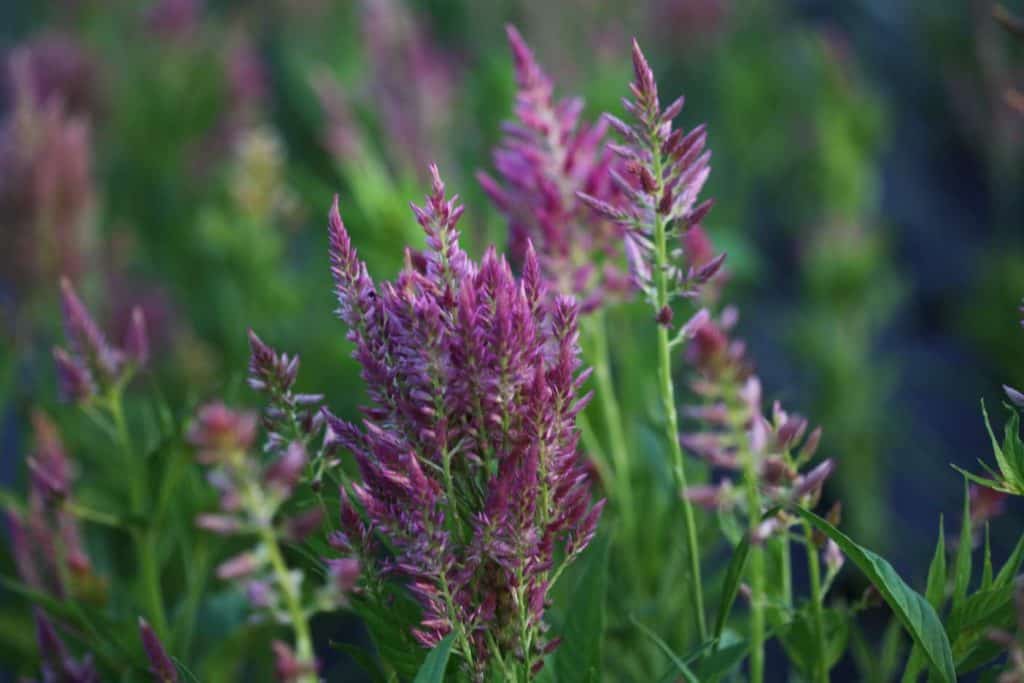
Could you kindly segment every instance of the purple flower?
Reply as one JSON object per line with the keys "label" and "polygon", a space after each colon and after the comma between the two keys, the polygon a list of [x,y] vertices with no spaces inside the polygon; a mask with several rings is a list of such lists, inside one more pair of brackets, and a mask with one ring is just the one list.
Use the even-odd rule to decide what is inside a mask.
{"label": "purple flower", "polygon": [[684,235],[706,216],[711,207],[710,199],[698,204],[698,198],[710,172],[710,151],[705,151],[706,131],[703,125],[689,132],[673,128],[673,121],[683,108],[684,98],[680,97],[662,109],[654,74],[635,40],[633,46],[634,81],[630,86],[633,99],[625,99],[622,104],[634,121],[629,123],[607,113],[605,119],[621,138],[623,143],[609,146],[622,160],[623,172],[613,168],[610,172],[617,189],[628,199],[622,206],[612,205],[603,198],[587,191],[579,192],[578,196],[595,211],[622,224],[627,229],[626,251],[634,281],[657,311],[666,303],[659,301],[657,279],[665,274],[668,298],[694,295],[702,282],[712,277],[719,266],[713,266],[706,272],[685,270],[680,263],[658,263],[665,255],[659,253],[659,236],[679,242],[669,255],[676,261],[681,260]]}
{"label": "purple flower", "polygon": [[23,511],[8,509],[8,520],[11,534],[11,550],[21,579],[32,588],[61,598],[71,594],[82,596],[84,589],[96,586],[89,558],[85,551],[77,519],[67,505],[72,496],[73,471],[72,466],[56,428],[43,413],[34,413],[33,419],[36,441],[35,452],[26,460],[31,475],[27,508]]}
{"label": "purple flower", "polygon": [[56,681],[71,683],[99,683],[100,677],[94,666],[91,654],[77,660],[73,658],[52,624],[43,611],[37,608],[35,612],[36,630],[41,662],[41,680],[45,683]]}
{"label": "purple flower", "polygon": [[589,484],[578,454],[575,418],[588,400],[578,394],[587,373],[580,372],[576,303],[565,297],[548,298],[534,251],[526,247],[522,281],[515,278],[508,263],[491,248],[477,265],[459,247],[457,223],[463,209],[447,197],[436,168],[432,166],[433,186],[424,206],[413,209],[427,236],[427,250],[421,254],[407,252],[406,265],[395,281],[374,284],[352,245],[335,203],[330,213],[331,262],[342,320],[347,324],[370,400],[360,428],[328,414],[329,436],[354,454],[361,478],[351,488],[366,521],[342,499],[342,533],[333,540],[337,548],[357,554],[368,523],[394,553],[387,556],[363,556],[377,575],[400,575],[423,607],[423,619],[413,635],[428,648],[455,630],[463,663],[479,676],[494,653],[522,659],[531,666],[540,661],[545,647],[544,600],[553,578],[560,572],[558,546],[564,549],[564,562],[571,562],[593,537],[602,504],[592,505]]}
{"label": "purple flower", "polygon": [[8,239],[0,259],[0,279],[17,290],[28,290],[44,282],[49,283],[61,273],[75,275],[84,271],[86,248],[93,222],[94,190],[90,128],[81,113],[69,114],[65,79],[74,74],[86,79],[80,68],[67,65],[59,67],[50,61],[74,60],[68,56],[57,59],[40,54],[65,50],[40,46],[16,49],[5,63],[10,79],[12,106],[8,115],[0,123],[0,214],[6,226],[5,235]]}
{"label": "purple flower", "polygon": [[150,670],[157,683],[177,683],[179,679],[177,669],[157,635],[144,619],[139,618],[139,625],[140,635],[145,652],[150,662]]}
{"label": "purple flower", "polygon": [[492,157],[501,182],[480,171],[478,178],[488,196],[509,221],[512,256],[522,261],[529,242],[537,249],[545,280],[556,293],[578,295],[586,311],[598,306],[608,297],[621,296],[631,290],[629,279],[621,271],[623,228],[582,201],[576,194],[581,192],[610,206],[620,206],[625,198],[612,181],[615,159],[605,150],[606,121],[590,125],[579,122],[583,104],[579,98],[554,100],[553,85],[515,28],[506,28],[515,63],[517,87],[515,121],[504,124],[505,135]]}
{"label": "purple flower", "polygon": [[118,348],[110,343],[79,297],[69,279],[65,277],[60,281],[62,311],[67,342],[67,349],[56,347],[53,352],[62,395],[68,400],[84,403],[98,394],[114,390],[124,385],[138,369],[148,361],[149,348],[144,316],[140,308],[133,309],[131,326],[126,336],[124,348]]}

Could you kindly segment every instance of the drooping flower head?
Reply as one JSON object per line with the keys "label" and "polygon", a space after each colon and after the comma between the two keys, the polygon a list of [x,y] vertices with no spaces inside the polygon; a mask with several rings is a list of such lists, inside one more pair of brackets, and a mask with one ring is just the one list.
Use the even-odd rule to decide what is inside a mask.
{"label": "drooping flower head", "polygon": [[577,295],[586,311],[597,306],[608,296],[622,296],[631,289],[629,279],[620,270],[622,227],[585,204],[576,194],[581,191],[610,205],[618,205],[625,199],[612,180],[611,171],[616,161],[605,147],[606,122],[580,123],[583,102],[580,98],[555,99],[553,85],[516,29],[510,26],[506,29],[515,64],[517,91],[515,109],[516,120],[503,124],[505,135],[492,157],[500,181],[481,171],[477,177],[494,204],[509,221],[511,254],[521,261],[529,242],[536,248],[544,277],[556,293]]}
{"label": "drooping flower head", "polygon": [[370,531],[386,539],[391,554],[374,559],[373,571],[402,577],[423,608],[422,622],[414,634],[426,646],[433,646],[450,632],[457,634],[456,652],[475,676],[482,676],[493,655],[521,658],[534,667],[548,644],[542,636],[545,597],[555,574],[556,548],[563,547],[566,563],[582,551],[592,537],[602,504],[591,505],[589,486],[578,457],[575,418],[586,402],[577,395],[586,373],[579,373],[576,303],[566,297],[547,298],[536,255],[527,247],[522,281],[515,278],[508,263],[491,248],[477,265],[460,248],[457,222],[463,210],[454,197],[448,200],[436,167],[432,167],[433,187],[424,206],[413,209],[428,238],[425,253],[407,252],[406,265],[395,281],[375,284],[353,247],[335,202],[330,214],[331,260],[342,320],[347,324],[370,399],[361,428],[329,415],[329,436],[354,454],[361,476],[351,490],[363,518],[343,491],[342,532],[335,544],[357,551]]}

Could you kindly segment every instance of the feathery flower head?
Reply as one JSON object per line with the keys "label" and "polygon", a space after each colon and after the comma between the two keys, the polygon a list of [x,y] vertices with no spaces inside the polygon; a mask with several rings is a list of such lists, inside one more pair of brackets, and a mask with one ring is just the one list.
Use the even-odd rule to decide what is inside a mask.
{"label": "feathery flower head", "polygon": [[598,306],[608,297],[622,297],[632,290],[628,277],[620,270],[623,227],[587,206],[576,194],[580,191],[611,206],[619,206],[625,198],[613,184],[611,173],[616,162],[605,148],[606,123],[585,124],[580,121],[583,103],[579,98],[555,100],[553,84],[515,28],[506,27],[515,65],[517,92],[515,109],[516,121],[504,123],[504,138],[492,156],[500,182],[482,171],[476,175],[484,190],[509,222],[511,251],[515,259],[522,260],[529,242],[537,249],[545,280],[556,293],[577,295],[586,311]]}
{"label": "feathery flower head", "polygon": [[[564,547],[565,563],[573,560],[593,537],[602,504],[591,505],[589,485],[578,454],[575,418],[587,400],[578,394],[587,373],[580,373],[576,304],[567,297],[547,297],[534,251],[526,248],[522,280],[516,280],[507,261],[490,248],[477,265],[459,247],[457,223],[462,208],[446,195],[436,167],[432,167],[433,186],[424,206],[413,209],[429,240],[425,254],[407,254],[406,265],[395,281],[375,285],[353,247],[335,202],[330,213],[331,264],[339,300],[339,315],[347,325],[370,397],[361,428],[328,414],[329,437],[354,454],[361,477],[351,488],[365,521],[343,490],[342,531],[333,540],[337,548],[361,556],[369,573],[402,576],[423,609],[422,622],[413,635],[428,648],[456,631],[458,656],[475,677],[483,676],[494,653],[539,665],[545,646],[544,603],[553,577],[557,576],[556,547]],[[367,524],[386,541],[392,553],[383,557],[360,551],[368,535]]]}
{"label": "feathery flower head", "polygon": [[86,402],[99,393],[103,393],[127,383],[138,369],[148,361],[149,350],[145,319],[140,307],[134,309],[124,348],[118,348],[110,343],[77,294],[70,280],[65,277],[60,281],[62,311],[67,345],[67,349],[55,347],[53,353],[62,393],[66,399],[81,403]]}
{"label": "feathery flower head", "polygon": [[145,652],[150,662],[150,670],[155,680],[159,683],[178,683],[179,679],[177,669],[154,630],[141,616],[139,622],[140,635]]}
{"label": "feathery flower head", "polygon": [[27,507],[24,511],[8,509],[8,519],[11,535],[11,551],[22,580],[36,590],[59,597],[71,594],[85,599],[100,599],[103,586],[92,570],[92,566],[84,547],[78,521],[67,505],[72,497],[73,469],[56,427],[44,414],[37,412],[33,416],[36,444],[35,452],[26,460],[31,475]]}
{"label": "feathery flower head", "polygon": [[[633,120],[631,124],[607,113],[604,120],[621,136],[622,143],[609,146],[621,160],[623,171],[613,168],[610,173],[615,186],[627,199],[621,206],[616,206],[586,191],[578,193],[579,198],[600,214],[618,222],[626,228],[626,249],[634,281],[657,311],[662,307],[657,294],[657,280],[664,275],[669,299],[679,296],[693,296],[702,284],[714,276],[721,264],[721,257],[706,262],[704,266],[687,271],[682,266],[686,233],[702,221],[711,208],[711,200],[698,203],[698,198],[710,172],[710,152],[705,150],[707,134],[703,125],[689,132],[673,128],[673,121],[683,108],[684,98],[680,97],[662,109],[654,74],[635,39],[633,45],[634,82],[629,85],[633,99],[624,99],[622,104]],[[664,273],[660,273],[658,262],[666,260]],[[659,244],[659,236],[664,233],[665,244]]]}
{"label": "feathery flower head", "polygon": [[91,164],[92,150],[89,124],[80,114],[71,114],[57,83],[51,83],[44,78],[50,67],[40,64],[39,49],[30,46],[15,50],[5,64],[9,73],[13,106],[9,114],[0,124],[0,210],[9,229],[4,232],[11,238],[0,263],[1,278],[10,286],[25,290],[56,277],[60,273],[78,274],[83,270],[92,224],[95,191]]}
{"label": "feathery flower head", "polygon": [[36,624],[36,632],[41,661],[41,683],[56,681],[64,683],[99,683],[101,679],[95,668],[91,653],[78,660],[73,658],[52,623],[41,609],[36,608],[34,613]]}
{"label": "feathery flower head", "polygon": [[[821,428],[808,431],[808,421],[801,416],[786,412],[778,401],[773,403],[770,415],[763,415],[761,383],[741,341],[731,339],[729,333],[738,318],[734,309],[729,309],[717,320],[701,315],[690,332],[685,357],[695,373],[690,385],[703,403],[684,410],[699,429],[680,437],[684,447],[716,468],[728,471],[744,469],[744,458],[753,458],[762,501],[766,507],[792,502],[812,508],[819,499],[822,487],[835,468],[833,460],[825,460],[806,471],[801,470],[812,461],[820,441]],[[692,501],[712,508],[743,508],[746,503],[742,488],[726,478],[719,485],[694,487],[683,493]],[[762,524],[763,536],[786,531],[790,521],[784,512]],[[765,510],[745,510],[748,515],[761,515]]]}

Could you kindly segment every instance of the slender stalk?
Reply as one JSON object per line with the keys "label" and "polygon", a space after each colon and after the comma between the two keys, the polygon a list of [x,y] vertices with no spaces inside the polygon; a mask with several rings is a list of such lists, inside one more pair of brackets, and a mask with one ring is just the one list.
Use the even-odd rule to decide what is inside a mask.
{"label": "slender stalk", "polygon": [[[147,524],[134,533],[138,556],[139,572],[143,587],[143,593],[152,626],[159,638],[165,639],[170,631],[164,606],[160,584],[160,572],[156,550],[156,536],[151,525]],[[148,482],[147,464],[144,457],[138,457],[134,454],[130,436],[124,414],[122,390],[118,386],[111,393],[107,407],[113,422],[117,444],[123,455],[127,467],[135,470],[132,478],[131,498],[133,515],[140,518],[145,514]]]}
{"label": "slender stalk", "polygon": [[820,683],[827,683],[830,679],[826,657],[827,644],[824,619],[820,564],[816,548],[813,542],[813,534],[810,525],[805,522],[804,527],[806,543],[806,551],[810,581],[812,614],[815,624],[815,634],[817,641],[817,650],[819,654],[814,680]]}
{"label": "slender stalk", "polygon": [[[708,636],[704,607],[700,555],[693,504],[682,494],[688,487],[679,435],[677,410],[672,379],[672,366],[669,339],[669,329],[660,323],[657,328],[658,377],[661,402],[665,416],[665,433],[672,456],[674,478],[683,505],[684,523],[690,561],[692,595],[701,642],[706,641]],[[669,269],[667,239],[667,220],[658,213],[654,227],[656,304],[658,312],[669,305]],[[662,191],[662,160],[659,147],[655,146],[653,152],[655,175],[659,186],[654,196],[660,196]]]}
{"label": "slender stalk", "polygon": [[581,412],[577,417],[577,426],[580,431],[580,435],[584,450],[597,470],[602,485],[607,485],[613,482],[613,476],[603,449],[585,413]]}
{"label": "slender stalk", "polygon": [[629,455],[623,428],[622,417],[610,369],[610,355],[608,346],[604,312],[600,308],[584,319],[584,325],[591,342],[592,357],[589,361],[594,369],[594,377],[597,388],[597,399],[601,406],[606,425],[611,453],[611,459],[614,464],[614,487],[626,530],[631,533],[634,528],[634,509]]}
{"label": "slender stalk", "polygon": [[[749,561],[751,593],[750,653],[750,683],[762,683],[764,674],[764,645],[765,623],[764,607],[765,597],[765,556],[763,544],[751,541]],[[757,475],[752,456],[747,452],[745,473],[750,522],[748,531],[752,536],[756,533],[760,520],[760,499],[757,487]]]}
{"label": "slender stalk", "polygon": [[[296,587],[280,550],[275,531],[270,524],[261,524],[260,535],[266,550],[278,584],[283,594],[295,635],[295,650],[298,660],[305,663],[315,662],[310,629],[306,614]],[[316,674],[307,674],[298,679],[298,683],[316,683],[317,679]]]}

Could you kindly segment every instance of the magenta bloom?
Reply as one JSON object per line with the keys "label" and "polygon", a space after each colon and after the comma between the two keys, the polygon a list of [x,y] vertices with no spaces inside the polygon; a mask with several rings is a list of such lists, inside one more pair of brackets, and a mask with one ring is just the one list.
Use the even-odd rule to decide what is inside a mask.
{"label": "magenta bloom", "polygon": [[385,539],[393,554],[367,558],[380,573],[402,576],[423,607],[422,623],[414,634],[428,648],[455,630],[458,652],[473,675],[481,676],[495,653],[537,665],[546,645],[543,620],[546,595],[562,566],[556,564],[556,547],[564,547],[564,563],[576,558],[593,536],[602,504],[591,505],[590,488],[578,454],[575,418],[587,400],[577,395],[586,374],[578,371],[577,307],[569,297],[546,297],[537,258],[527,246],[522,280],[515,279],[507,262],[491,249],[477,265],[460,249],[456,225],[463,208],[447,198],[435,166],[433,188],[423,208],[412,207],[427,236],[427,249],[423,254],[407,252],[406,266],[394,282],[375,284],[352,246],[335,203],[330,215],[331,259],[342,319],[347,325],[370,397],[361,428],[328,415],[329,437],[353,452],[362,478],[351,490],[367,519],[362,519],[344,494],[340,545],[360,553],[369,529]]}
{"label": "magenta bloom", "polygon": [[611,170],[618,163],[605,147],[607,124],[603,119],[592,125],[580,122],[583,103],[579,98],[555,100],[553,84],[517,31],[510,26],[507,31],[515,63],[517,90],[515,110],[516,120],[504,123],[505,136],[492,156],[500,181],[481,171],[477,178],[493,202],[509,221],[512,254],[521,261],[530,242],[537,248],[544,278],[557,293],[577,295],[587,311],[601,304],[605,298],[631,291],[630,279],[621,271],[623,227],[592,209],[576,195],[579,191],[616,207],[626,199],[613,182]]}

